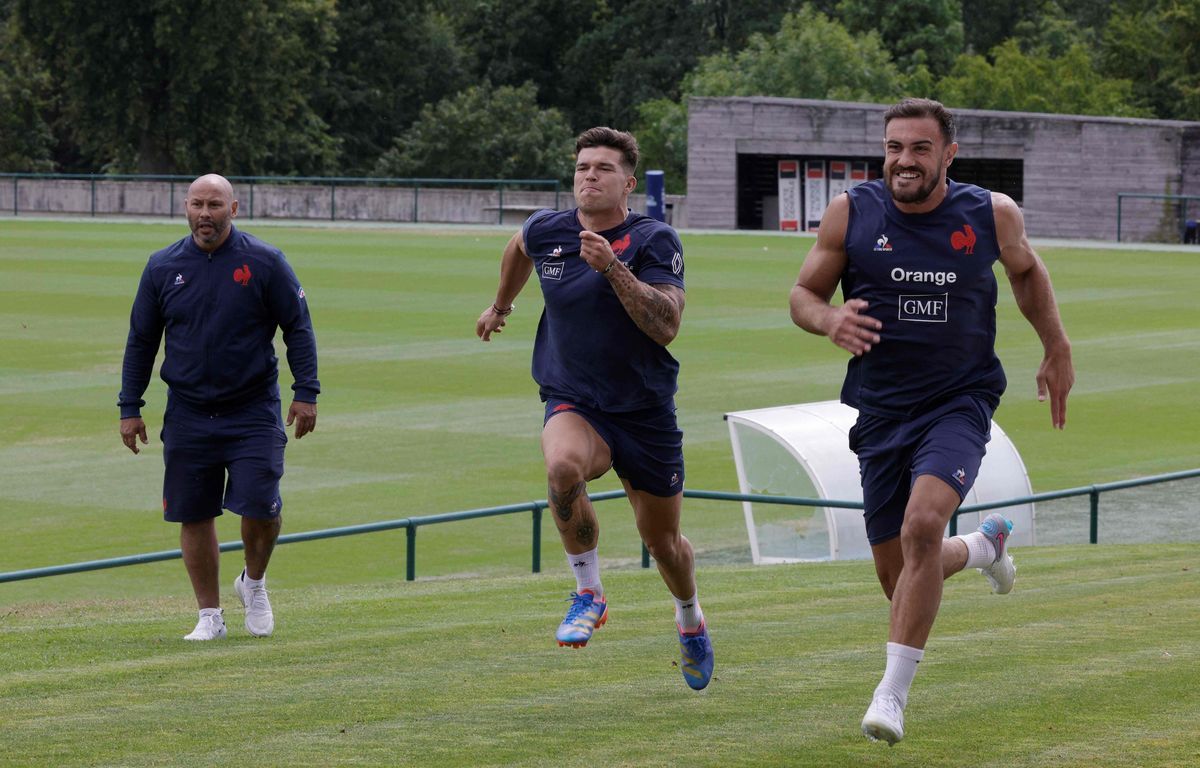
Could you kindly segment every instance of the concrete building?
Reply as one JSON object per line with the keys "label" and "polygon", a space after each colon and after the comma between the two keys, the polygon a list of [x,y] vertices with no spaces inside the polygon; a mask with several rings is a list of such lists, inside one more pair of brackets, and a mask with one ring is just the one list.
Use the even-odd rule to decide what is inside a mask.
{"label": "concrete building", "polygon": [[[948,174],[955,180],[974,183],[1010,195],[1022,206],[1031,236],[1112,240],[1117,238],[1118,193],[1200,196],[1200,123],[1175,121],[1007,112],[957,109],[959,153]],[[780,229],[781,190],[786,219],[800,209],[800,229],[805,229],[804,212],[819,218],[829,195],[831,168],[877,177],[882,165],[885,105],[761,97],[725,98],[694,98],[689,102],[688,195],[689,220],[717,229]],[[1177,240],[1186,219],[1200,219],[1200,200],[1126,198],[1122,205],[1122,240]],[[815,170],[820,162],[827,177],[823,185],[804,182],[806,162]],[[780,161],[796,161],[795,166],[783,165],[787,179],[780,183]]]}

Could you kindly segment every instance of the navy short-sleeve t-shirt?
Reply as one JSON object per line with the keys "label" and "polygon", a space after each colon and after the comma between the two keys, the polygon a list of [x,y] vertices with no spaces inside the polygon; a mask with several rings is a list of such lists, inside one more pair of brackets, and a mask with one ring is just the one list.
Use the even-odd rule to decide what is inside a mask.
{"label": "navy short-sleeve t-shirt", "polygon": [[864,412],[888,418],[907,419],[961,394],[978,394],[995,408],[1006,386],[1006,377],[995,351],[997,285],[992,266],[1000,258],[990,191],[977,186],[950,181],[945,199],[929,213],[911,214],[897,209],[882,179],[853,187],[849,193],[850,208],[845,241],[847,264],[841,280],[844,299],[861,298],[870,304],[865,313],[882,321],[881,340],[862,356],[851,358],[841,396],[842,401]]}
{"label": "navy short-sleeve t-shirt", "polygon": [[[545,307],[538,326],[533,353],[532,372],[543,400],[552,397],[576,402],[607,412],[628,412],[672,404],[677,387],[678,363],[665,347],[650,338],[636,326],[605,276],[592,269],[579,255],[581,226],[575,209],[563,211],[543,210],[532,214],[523,227],[524,245],[540,284]],[[609,241],[617,258],[643,283],[684,287],[683,249],[676,231],[660,221],[631,212],[620,226],[598,233]]]}

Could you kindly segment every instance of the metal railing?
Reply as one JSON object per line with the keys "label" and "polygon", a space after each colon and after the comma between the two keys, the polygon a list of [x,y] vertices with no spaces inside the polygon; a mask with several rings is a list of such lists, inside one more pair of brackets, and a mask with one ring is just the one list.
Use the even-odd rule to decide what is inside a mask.
{"label": "metal railing", "polygon": [[[400,529],[406,530],[406,580],[413,581],[416,577],[416,533],[423,526],[525,512],[532,512],[532,573],[541,572],[541,533],[542,511],[549,507],[546,499],[514,504],[281,535],[276,544],[285,544]],[[1200,468],[1190,470],[1035,494],[1022,497],[964,506],[956,511],[950,520],[950,535],[956,535],[958,515],[966,513],[1079,496],[1089,496],[1090,544],[1098,544],[1100,497],[1103,493],[1137,487],[1200,477]],[[182,558],[181,550],[176,549],[114,558],[0,573],[0,583],[91,571]],[[683,490],[683,497],[694,499],[857,509],[863,509],[862,502],[697,490]],[[602,501],[626,497],[624,490],[589,494],[591,501]],[[220,543],[220,552],[243,550],[242,541]],[[642,567],[649,568],[649,552],[642,544]]]}
{"label": "metal railing", "polygon": [[[86,182],[88,203],[83,210],[52,210],[45,208],[26,207],[25,213],[63,213],[95,216],[111,214],[130,215],[156,215],[171,218],[181,214],[180,206],[188,186],[196,176],[173,174],[132,174],[0,173],[0,183],[7,193],[11,187],[11,212],[18,217],[21,211],[20,181],[65,181]],[[345,188],[378,188],[382,190],[412,190],[411,217],[403,221],[420,221],[421,188],[450,188],[495,190],[497,195],[497,223],[504,223],[505,191],[520,188],[554,192],[554,209],[560,208],[562,182],[551,179],[457,179],[435,178],[281,176],[229,176],[229,180],[246,191],[238,191],[246,218],[255,219],[256,190],[262,208],[262,187],[269,186],[275,188],[300,185],[329,188],[328,220],[338,220],[338,190]],[[132,182],[158,183],[166,185],[166,213],[156,210],[101,210],[98,184]],[[388,220],[383,218],[366,220]]]}
{"label": "metal railing", "polygon": [[1200,196],[1194,195],[1183,195],[1117,192],[1117,243],[1122,241],[1123,214],[1124,202],[1128,199],[1161,200],[1167,202],[1179,202],[1178,229],[1181,242],[1188,242],[1187,226],[1189,222],[1192,224],[1194,237],[1195,218],[1189,220],[1188,213],[1189,202],[1200,204]]}

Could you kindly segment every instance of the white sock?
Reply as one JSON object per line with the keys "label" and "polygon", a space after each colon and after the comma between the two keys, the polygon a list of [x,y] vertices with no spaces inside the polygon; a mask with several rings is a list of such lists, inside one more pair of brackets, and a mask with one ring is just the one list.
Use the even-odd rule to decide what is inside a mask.
{"label": "white sock", "polygon": [[981,531],[976,531],[969,534],[952,537],[961,540],[967,546],[968,556],[964,568],[985,568],[996,560],[996,552],[993,544]]}
{"label": "white sock", "polygon": [[684,632],[696,632],[704,622],[704,616],[698,600],[696,596],[683,600],[672,595],[676,607],[675,614],[676,622]]}
{"label": "white sock", "polygon": [[261,579],[251,579],[248,575],[247,571],[244,569],[242,576],[243,582],[246,586],[254,588],[261,587],[265,582],[265,572]]}
{"label": "white sock", "polygon": [[922,660],[924,653],[923,649],[914,648],[897,643],[887,642],[887,660],[885,672],[883,678],[875,690],[875,696],[885,693],[890,693],[898,699],[902,707],[906,706],[908,693],[916,672],[918,663]]}
{"label": "white sock", "polygon": [[205,608],[199,609],[199,617],[202,619],[208,616],[214,615],[219,616],[222,614],[222,609],[218,607],[214,608]]}
{"label": "white sock", "polygon": [[601,582],[597,547],[584,553],[578,554],[566,553],[568,564],[575,576],[577,585],[577,592],[581,593],[585,590],[591,591],[597,598],[603,597],[603,590]]}

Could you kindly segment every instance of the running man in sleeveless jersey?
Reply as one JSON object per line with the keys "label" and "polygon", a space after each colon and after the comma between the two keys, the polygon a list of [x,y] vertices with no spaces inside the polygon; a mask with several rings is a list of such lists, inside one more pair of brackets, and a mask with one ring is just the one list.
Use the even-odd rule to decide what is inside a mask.
{"label": "running man in sleeveless jersey", "polygon": [[[1062,429],[1074,376],[1070,344],[1062,325],[1048,272],[1027,239],[1021,211],[1010,197],[946,178],[957,149],[954,115],[936,101],[908,98],[886,111],[884,178],[855,187],[831,201],[821,221],[817,241],[805,259],[789,301],[794,323],[852,353],[840,399],[860,412],[849,438],[860,464],[866,526],[878,577],[891,605],[886,669],[861,726],[868,737],[894,744],[903,738],[908,692],[941,602],[943,579],[967,568],[979,568],[998,594],[1012,590],[1016,569],[1005,545],[1012,525],[999,514],[989,515],[975,533],[944,539],[945,527],[974,482],[990,436],[991,419],[1007,383],[995,349],[997,287],[992,268],[998,259],[1004,267],[1020,310],[1039,335],[1045,353],[1036,377],[1039,401],[1049,398],[1052,427]],[[836,308],[830,301],[840,282],[844,301]]]}

